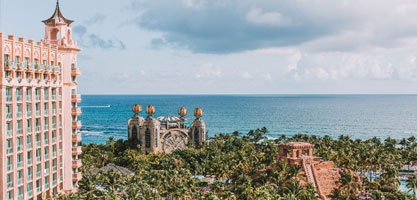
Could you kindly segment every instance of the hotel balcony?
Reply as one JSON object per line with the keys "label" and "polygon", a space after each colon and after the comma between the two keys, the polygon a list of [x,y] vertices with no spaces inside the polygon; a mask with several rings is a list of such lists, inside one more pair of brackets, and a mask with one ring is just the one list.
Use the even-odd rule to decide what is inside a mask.
{"label": "hotel balcony", "polygon": [[80,76],[81,74],[81,72],[79,68],[72,68],[71,72],[71,76]]}
{"label": "hotel balcony", "polygon": [[82,163],[80,159],[76,160],[73,160],[72,163],[72,168],[80,168],[82,165]]}
{"label": "hotel balcony", "polygon": [[81,180],[82,178],[81,172],[75,172],[77,173],[73,173],[72,178],[72,180],[76,182],[77,181]]}
{"label": "hotel balcony", "polygon": [[82,153],[82,149],[81,146],[76,146],[78,147],[73,147],[72,150],[72,155],[80,155]]}
{"label": "hotel balcony", "polygon": [[72,134],[72,142],[81,142],[82,138],[81,139],[81,134],[77,133],[76,134]]}
{"label": "hotel balcony", "polygon": [[80,103],[81,101],[81,95],[79,94],[73,94],[72,97],[72,102],[75,103]]}
{"label": "hotel balcony", "polygon": [[82,114],[81,108],[77,108],[79,107],[75,108],[72,108],[72,115],[74,116],[78,116]]}
{"label": "hotel balcony", "polygon": [[73,121],[72,124],[72,128],[75,129],[81,129],[82,126],[81,121]]}

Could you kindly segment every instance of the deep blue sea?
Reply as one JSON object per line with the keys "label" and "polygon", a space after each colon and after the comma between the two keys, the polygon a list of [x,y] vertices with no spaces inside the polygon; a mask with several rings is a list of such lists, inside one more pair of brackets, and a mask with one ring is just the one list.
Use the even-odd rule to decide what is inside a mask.
{"label": "deep blue sea", "polygon": [[[118,139],[127,137],[127,121],[133,114],[130,107],[134,104],[141,104],[144,111],[145,105],[152,104],[156,106],[156,116],[168,116],[177,115],[178,106],[187,106],[189,113],[187,117],[190,121],[194,119],[192,112],[195,107],[202,107],[209,136],[221,133],[231,133],[236,130],[245,133],[252,129],[267,127],[269,131],[268,137],[277,137],[282,135],[291,136],[298,133],[303,133],[311,135],[338,137],[343,134],[355,138],[388,137],[399,138],[417,136],[417,95],[83,95],[81,105],[83,114],[81,114],[83,143],[104,143],[110,135]],[[142,116],[147,115],[142,111]]]}

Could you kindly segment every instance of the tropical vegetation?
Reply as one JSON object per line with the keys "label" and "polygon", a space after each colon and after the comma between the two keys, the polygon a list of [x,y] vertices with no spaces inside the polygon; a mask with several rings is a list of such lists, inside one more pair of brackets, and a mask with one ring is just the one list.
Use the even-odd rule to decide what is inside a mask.
{"label": "tropical vegetation", "polygon": [[[300,167],[276,161],[275,157],[279,150],[278,144],[293,141],[300,141],[312,143],[315,147],[314,154],[323,158],[334,162],[335,166],[357,172],[361,179],[362,184],[355,183],[350,173],[342,173],[339,182],[341,186],[333,191],[332,199],[356,199],[360,198],[375,199],[414,199],[417,191],[417,176],[411,176],[407,182],[408,192],[400,192],[399,169],[405,165],[417,165],[417,141],[415,137],[399,140],[388,138],[384,140],[373,138],[365,140],[351,138],[347,136],[341,136],[336,139],[327,136],[321,137],[299,134],[292,137],[282,136],[274,140],[266,140],[267,128],[262,128],[243,134],[236,132],[232,134],[219,134],[200,146],[190,144],[190,148],[175,151],[170,154],[149,154],[139,151],[139,145],[128,141],[109,138],[106,144],[93,144],[83,145],[82,168],[83,177],[78,185],[78,192],[72,194],[60,196],[59,199],[261,199],[310,200],[319,199],[316,189],[310,185],[301,184],[298,180]],[[134,171],[134,175],[123,174],[116,171],[103,171],[97,170],[110,163],[114,163],[119,166],[125,167]],[[202,181],[198,176],[212,177],[213,182]],[[267,168],[275,163],[275,168]]]}

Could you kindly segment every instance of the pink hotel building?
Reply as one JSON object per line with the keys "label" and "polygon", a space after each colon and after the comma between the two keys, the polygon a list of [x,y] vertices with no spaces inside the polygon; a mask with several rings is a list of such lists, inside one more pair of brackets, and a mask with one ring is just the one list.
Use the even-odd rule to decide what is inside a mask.
{"label": "pink hotel building", "polygon": [[6,37],[0,32],[0,58],[1,68],[0,72],[1,90],[0,106],[1,104],[0,121],[1,132],[0,141],[0,181],[0,199],[35,199],[50,198],[61,192],[70,192],[76,190],[77,182],[82,178],[79,170],[81,163],[79,156],[81,152],[81,137],[79,131],[81,124],[77,117],[81,114],[81,110],[76,105],[82,100],[77,91],[77,76],[81,75],[77,63],[77,55],[80,50],[72,39],[70,26],[73,21],[67,19],[63,16],[57,3],[55,12],[49,19],[42,21],[45,25],[45,39],[37,43],[32,40],[25,41],[23,37],[17,39],[12,35]]}

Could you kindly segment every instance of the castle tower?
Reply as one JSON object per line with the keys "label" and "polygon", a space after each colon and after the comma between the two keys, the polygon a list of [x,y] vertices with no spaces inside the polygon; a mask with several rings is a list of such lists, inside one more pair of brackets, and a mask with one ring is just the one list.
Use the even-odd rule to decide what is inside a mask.
{"label": "castle tower", "polygon": [[143,124],[144,125],[140,127],[139,135],[142,137],[140,138],[141,144],[141,150],[153,153],[155,152],[159,152],[162,148],[160,144],[160,133],[161,125],[160,121],[154,118],[152,114],[155,114],[155,107],[152,105],[148,105],[146,108],[146,112],[148,115],[146,119],[144,120]]}
{"label": "castle tower", "polygon": [[16,39],[12,34],[6,38],[0,32],[0,77],[1,91],[0,104],[1,108],[0,121],[1,132],[0,145],[4,148],[0,148],[0,199],[27,199],[50,198],[61,192],[68,191],[74,191],[81,176],[79,169],[81,162],[79,158],[81,151],[81,137],[79,131],[81,124],[78,118],[82,111],[76,105],[82,100],[77,91],[77,78],[80,74],[77,64],[77,55],[80,50],[71,38],[71,20],[64,18],[57,3],[55,11],[52,17],[43,21],[45,25],[45,36],[43,41],[36,42],[22,38]]}
{"label": "castle tower", "polygon": [[142,108],[140,104],[135,104],[134,106],[133,104],[132,111],[135,113],[133,117],[129,119],[128,124],[128,138],[130,141],[137,142],[137,143],[142,145],[141,142],[140,129],[143,125],[144,121],[144,118],[140,116],[140,112],[142,111]]}
{"label": "castle tower", "polygon": [[194,113],[194,115],[196,118],[192,124],[191,127],[190,137],[192,142],[193,141],[196,144],[200,144],[204,141],[206,140],[206,127],[205,123],[201,118],[203,115],[203,110],[200,108],[195,108]]}

